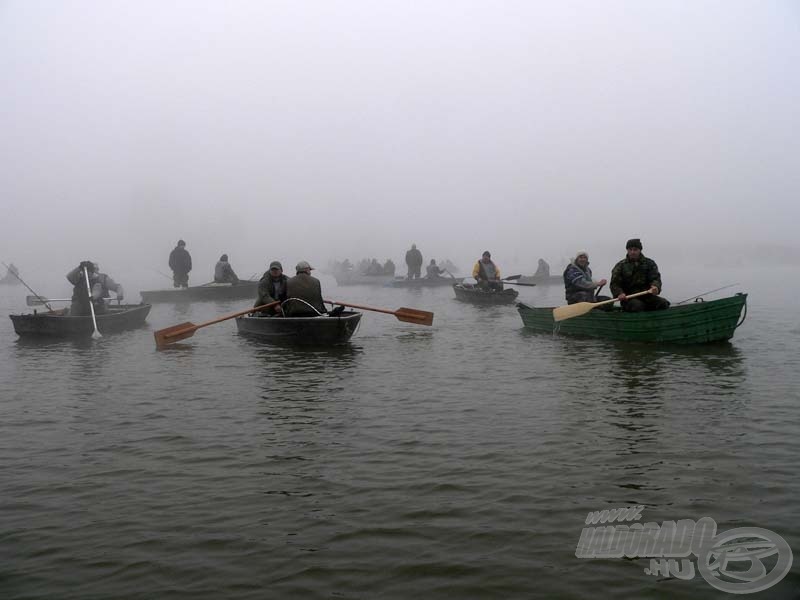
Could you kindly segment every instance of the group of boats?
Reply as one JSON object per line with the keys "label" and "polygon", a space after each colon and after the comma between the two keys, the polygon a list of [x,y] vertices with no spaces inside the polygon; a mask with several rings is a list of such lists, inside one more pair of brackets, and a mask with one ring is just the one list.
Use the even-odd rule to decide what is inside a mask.
{"label": "group of boats", "polygon": [[[698,297],[694,303],[671,306],[668,310],[628,314],[617,307],[607,311],[589,310],[584,314],[562,321],[554,320],[554,307],[534,307],[519,301],[517,308],[525,328],[533,331],[625,341],[694,344],[729,340],[746,317],[746,294],[740,294],[707,302]],[[18,336],[71,338],[119,332],[144,326],[153,302],[195,302],[221,300],[250,300],[256,296],[258,281],[242,281],[237,284],[210,284],[181,289],[140,292],[144,302],[138,305],[109,303],[103,313],[95,316],[74,316],[64,309],[54,309],[46,300],[37,296],[29,297],[48,309],[26,314],[9,315]],[[348,341],[358,328],[362,315],[358,310],[347,310],[341,305],[328,313],[311,317],[262,316],[249,310],[210,323],[234,317],[239,333],[272,343],[324,345],[340,344]],[[390,282],[398,287],[425,287],[452,286],[456,300],[481,305],[508,305],[516,303],[519,293],[514,289],[490,290],[456,279],[444,278],[394,279]],[[430,325],[434,314],[412,309],[387,310],[373,309],[395,315],[401,320]],[[546,285],[552,283],[552,276],[545,281],[517,276],[514,282],[523,285]],[[187,323],[182,331],[202,327]],[[418,316],[423,313],[430,316],[427,323]]]}

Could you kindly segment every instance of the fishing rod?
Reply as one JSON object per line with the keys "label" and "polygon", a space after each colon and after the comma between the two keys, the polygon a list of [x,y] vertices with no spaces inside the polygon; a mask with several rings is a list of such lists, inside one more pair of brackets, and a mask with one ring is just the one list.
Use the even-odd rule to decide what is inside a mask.
{"label": "fishing rod", "polygon": [[699,294],[677,303],[675,305],[679,305],[702,296],[709,294],[729,288],[741,284],[737,283],[729,285]]}
{"label": "fishing rod", "polygon": [[[29,286],[27,284],[16,272],[12,271],[8,265],[0,260],[0,262],[5,268],[6,266],[7,271],[13,275],[33,294],[39,298],[42,298]],[[53,311],[52,307],[46,302],[43,303],[47,306],[48,310]]]}

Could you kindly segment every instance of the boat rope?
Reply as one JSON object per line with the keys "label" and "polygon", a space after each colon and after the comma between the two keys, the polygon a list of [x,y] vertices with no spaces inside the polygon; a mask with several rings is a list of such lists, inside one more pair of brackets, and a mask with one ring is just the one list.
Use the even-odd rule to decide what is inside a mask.
{"label": "boat rope", "polygon": [[745,299],[743,315],[741,319],[737,324],[735,328],[737,328],[743,324],[747,316],[747,303]]}
{"label": "boat rope", "polygon": [[735,283],[729,285],[699,294],[677,303],[675,304],[678,305],[683,304],[687,302],[708,294],[714,293],[740,284],[739,283]]}
{"label": "boat rope", "polygon": [[319,312],[315,307],[306,301],[302,299],[298,298],[287,298],[281,305],[282,310],[285,304],[290,301],[295,301],[300,302],[304,304],[310,308],[319,316],[325,316],[324,314]]}

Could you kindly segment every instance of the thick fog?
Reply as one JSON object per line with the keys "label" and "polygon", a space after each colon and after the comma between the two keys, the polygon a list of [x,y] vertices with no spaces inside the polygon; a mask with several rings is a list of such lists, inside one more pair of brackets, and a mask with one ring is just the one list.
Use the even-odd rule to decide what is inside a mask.
{"label": "thick fog", "polygon": [[154,270],[168,272],[167,255],[181,237],[195,260],[194,283],[207,281],[220,254],[227,252],[241,277],[263,271],[274,257],[290,265],[303,258],[322,268],[329,259],[392,258],[400,265],[412,241],[430,258],[449,258],[465,269],[487,248],[499,264],[533,271],[540,256],[557,268],[578,249],[588,250],[603,274],[624,254],[625,239],[640,237],[649,256],[678,265],[701,255],[759,254],[761,260],[794,259],[800,210],[800,6],[797,2],[673,1],[543,2],[259,1],[5,1],[0,4],[0,188],[3,218],[0,257],[28,273],[65,273],[82,259],[93,259],[121,281],[129,272],[169,286]]}

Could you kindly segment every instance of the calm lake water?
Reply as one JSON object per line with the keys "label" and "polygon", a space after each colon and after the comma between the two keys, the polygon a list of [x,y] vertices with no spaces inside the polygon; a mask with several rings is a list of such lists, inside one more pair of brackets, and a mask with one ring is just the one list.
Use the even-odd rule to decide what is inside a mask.
{"label": "calm lake water", "polygon": [[[325,297],[391,308],[416,307],[436,312],[433,328],[416,326],[368,312],[350,345],[328,350],[276,349],[237,335],[232,320],[203,329],[177,348],[156,352],[151,331],[188,320],[196,323],[247,307],[248,303],[154,305],[146,328],[87,342],[27,342],[18,339],[6,314],[25,311],[23,287],[0,291],[0,598],[586,598],[730,598],[697,575],[691,581],[645,575],[648,559],[578,559],[575,551],[588,511],[643,504],[645,521],[714,518],[720,531],[747,526],[767,528],[782,536],[795,551],[795,567],[778,585],[752,597],[800,598],[800,438],[800,280],[795,270],[723,271],[671,274],[664,294],[674,301],[736,281],[742,284],[708,299],[743,291],[750,293],[747,319],[730,344],[683,348],[564,338],[525,332],[515,307],[475,307],[456,302],[451,288],[415,291],[360,287],[340,288],[323,276]],[[520,300],[536,305],[561,305],[562,288],[520,288]],[[62,284],[39,293],[64,293]]]}

